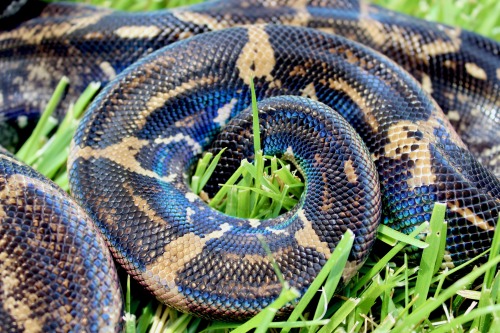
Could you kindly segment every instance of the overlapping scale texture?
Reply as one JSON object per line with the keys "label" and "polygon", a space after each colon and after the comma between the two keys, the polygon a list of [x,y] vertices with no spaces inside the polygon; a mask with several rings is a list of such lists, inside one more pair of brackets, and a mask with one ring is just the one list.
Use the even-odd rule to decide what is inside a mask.
{"label": "overlapping scale texture", "polygon": [[[26,13],[14,18],[12,23],[3,21],[0,42],[0,68],[3,74],[0,78],[0,111],[7,119],[28,116],[35,118],[42,111],[61,77],[69,76],[71,84],[56,114],[61,118],[68,106],[91,81],[99,81],[104,85],[125,68],[142,57],[168,44],[206,32],[247,24],[268,23],[311,27],[359,42],[387,56],[411,74],[442,108],[470,150],[487,168],[500,175],[500,118],[499,113],[500,97],[500,44],[494,41],[462,29],[426,21],[397,13],[357,0],[282,0],[278,1],[256,0],[218,0],[180,9],[140,13],[120,12],[78,4],[34,2],[24,7]],[[357,57],[350,57],[354,63]],[[15,120],[9,123],[16,126]],[[312,71],[319,70],[307,67]]]}
{"label": "overlapping scale texture", "polygon": [[[276,298],[280,287],[256,235],[261,234],[270,247],[290,283],[303,291],[318,272],[346,228],[352,228],[356,236],[350,267],[353,271],[366,257],[376,224],[366,224],[368,220],[377,220],[378,215],[361,203],[370,197],[377,198],[377,179],[357,157],[368,154],[350,141],[346,146],[332,140],[342,129],[336,128],[330,134],[319,120],[327,111],[299,115],[296,108],[308,110],[308,103],[290,107],[284,114],[275,113],[264,101],[261,124],[269,152],[284,153],[289,147],[309,183],[302,205],[277,219],[254,221],[230,217],[210,209],[186,186],[189,168],[225,124],[250,105],[249,81],[254,78],[258,100],[283,95],[295,95],[317,100],[340,113],[355,129],[367,145],[370,156],[375,162],[380,183],[384,223],[406,233],[428,219],[433,202],[448,202],[449,239],[446,256],[449,265],[462,262],[472,248],[475,253],[483,252],[490,243],[498,214],[498,179],[475,162],[473,169],[465,166],[474,160],[451,127],[445,116],[414,79],[386,58],[354,42],[310,29],[264,25],[203,34],[169,46],[145,58],[126,70],[101,93],[86,115],[76,136],[69,164],[72,193],[94,219],[108,240],[118,261],[161,300],[176,308],[209,318],[233,320],[246,318]],[[349,187],[355,183],[362,183],[366,190],[357,192]],[[295,98],[280,96],[279,103],[286,104]],[[347,201],[346,205],[337,205],[337,200]],[[309,210],[319,205],[322,212]],[[265,130],[272,125],[277,133]],[[355,215],[363,216],[358,222]],[[455,235],[465,231],[468,235]]]}
{"label": "overlapping scale texture", "polygon": [[121,293],[115,267],[105,243],[93,224],[84,212],[69,196],[48,180],[29,167],[15,160],[13,156],[2,150],[0,154],[0,331],[5,332],[68,332],[72,331],[101,332],[111,332],[118,331],[121,314]]}
{"label": "overlapping scale texture", "polygon": [[[264,234],[288,280],[307,286],[333,248],[341,231],[348,226],[358,231],[351,266],[357,266],[365,256],[373,229],[351,221],[351,216],[366,212],[353,201],[345,208],[330,206],[334,191],[311,188],[301,207],[322,201],[326,210],[311,217],[298,209],[272,222],[235,220],[210,210],[189,191],[185,183],[188,167],[209,144],[224,124],[249,105],[249,80],[254,76],[259,99],[280,95],[298,95],[320,101],[339,112],[353,126],[365,142],[376,165],[382,195],[384,223],[406,233],[429,218],[434,201],[447,203],[448,233],[446,259],[449,266],[459,264],[489,248],[499,213],[499,130],[500,44],[469,32],[408,17],[354,0],[310,1],[220,0],[182,9],[149,13],[121,13],[82,5],[34,3],[19,14],[3,20],[0,41],[0,118],[2,122],[1,143],[17,141],[9,131],[40,113],[62,75],[70,77],[71,84],[57,113],[61,118],[68,106],[91,81],[113,82],[99,97],[80,129],[70,162],[72,191],[104,233],[117,260],[162,300],[180,309],[211,318],[242,319],[273,300],[280,287],[255,238],[256,230]],[[40,216],[59,209],[66,218],[68,212],[53,202],[53,187],[44,188],[45,194],[32,190],[39,180],[32,171],[21,169],[24,176],[0,176],[23,188],[3,193],[9,204],[8,233],[1,234],[0,244],[23,244],[23,236],[37,234],[31,229],[38,216],[21,210],[40,206],[21,206],[28,195],[44,202]],[[345,176],[352,181],[358,176],[345,159],[347,152],[333,146],[302,167],[312,180]],[[202,36],[164,49],[119,74],[133,62],[168,44],[206,32],[239,25],[265,22],[310,27],[357,41],[391,58],[399,66],[352,42],[312,30],[256,26]],[[23,307],[18,298],[7,296],[0,317],[13,330],[31,314],[31,308]],[[27,255],[45,259],[41,246],[16,252],[20,259],[14,261],[35,277],[46,266],[39,263],[26,267]],[[293,117],[280,127],[305,136],[321,136],[321,125],[304,130]],[[71,315],[60,316],[68,321],[89,307],[72,303]],[[8,277],[2,287],[12,293],[20,279]],[[78,261],[79,273],[99,274],[84,261]],[[289,225],[287,237],[276,237],[276,225]],[[281,136],[268,136],[266,146],[277,148]],[[90,237],[91,230],[77,231],[68,240]],[[81,253],[93,259],[102,257],[84,245]],[[344,168],[343,174],[321,164],[326,160]],[[17,163],[2,155],[0,165],[17,168]],[[466,144],[459,139],[440,110],[444,110]],[[306,155],[310,147],[306,144],[295,149],[297,156]],[[296,244],[319,237],[317,245],[302,247]],[[347,199],[357,196],[350,187],[340,195]],[[357,180],[375,189],[374,177],[363,180]],[[59,298],[60,294],[56,286],[46,299]],[[2,251],[2,265],[15,265]],[[318,220],[312,229],[303,221]],[[31,294],[46,292],[42,284]],[[486,170],[473,156],[477,156],[493,173]],[[55,235],[71,229],[57,227]],[[9,217],[17,209],[16,214],[29,220]],[[328,244],[328,252],[318,244],[323,241]],[[85,318],[74,325],[87,325]],[[73,286],[70,278],[61,282]],[[340,226],[325,221],[341,221]]]}

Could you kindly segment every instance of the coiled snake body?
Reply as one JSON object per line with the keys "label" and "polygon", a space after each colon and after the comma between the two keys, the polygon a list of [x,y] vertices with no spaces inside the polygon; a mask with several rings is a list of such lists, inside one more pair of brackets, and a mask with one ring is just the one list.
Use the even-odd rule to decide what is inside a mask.
{"label": "coiled snake body", "polygon": [[[18,25],[9,18],[10,28],[0,34],[0,68],[3,72],[0,111],[6,118],[38,112],[61,75],[70,75],[72,84],[65,100],[67,104],[91,80],[111,81],[91,105],[76,134],[68,163],[72,195],[102,232],[116,260],[160,299],[175,308],[209,318],[240,320],[254,314],[278,296],[280,285],[257,236],[265,239],[287,281],[303,292],[315,277],[347,228],[357,236],[344,276],[347,281],[368,256],[379,220],[405,233],[429,219],[434,201],[446,202],[448,227],[445,264],[453,267],[489,248],[500,208],[497,154],[499,119],[500,45],[466,31],[414,19],[354,1],[311,2],[303,1],[221,1],[173,11],[144,14],[127,14],[74,5],[39,5],[39,16]],[[234,118],[217,144],[235,144],[226,138],[245,137],[248,127],[249,83],[253,77],[259,101],[263,146],[265,153],[281,154],[295,162],[306,180],[306,191],[298,207],[275,219],[259,221],[233,218],[211,210],[187,188],[186,178],[190,166],[229,120]],[[4,248],[11,240],[4,228],[22,229],[3,217],[0,238],[0,265],[9,270],[15,253]],[[3,297],[0,315],[19,323],[36,318],[28,302],[24,315],[10,311]],[[4,188],[22,176],[27,168],[21,166],[13,172],[0,170]],[[232,157],[248,149],[242,144],[236,144]],[[442,110],[447,113],[464,140],[460,139]],[[4,294],[13,293],[11,285],[1,284]],[[110,325],[119,319],[116,315],[105,317]],[[20,165],[8,156],[0,158],[12,164]],[[210,32],[240,24],[252,25]],[[15,202],[13,210],[23,210],[21,203]],[[112,290],[113,282],[107,282],[104,291]],[[27,243],[21,237],[14,244]],[[360,136],[368,148],[358,143]],[[47,322],[37,319],[44,329]]]}

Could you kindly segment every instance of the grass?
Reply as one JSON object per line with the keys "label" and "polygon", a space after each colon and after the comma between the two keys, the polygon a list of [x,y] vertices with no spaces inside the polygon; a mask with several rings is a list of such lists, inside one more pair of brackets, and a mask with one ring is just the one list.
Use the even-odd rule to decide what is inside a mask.
{"label": "grass", "polygon": [[488,37],[500,42],[500,1],[496,0],[373,0],[372,2],[384,7],[428,20],[461,27]]}
{"label": "grass", "polygon": [[212,174],[221,156],[225,149],[221,150],[214,158],[211,152],[205,153],[203,157],[199,159],[197,166],[191,180],[191,189],[207,202],[209,206],[231,216],[258,219],[267,219],[276,217],[294,207],[298,202],[303,192],[305,185],[296,174],[296,170],[291,171],[290,164],[274,156],[264,156],[261,147],[257,102],[253,82],[251,81],[252,110],[253,118],[253,133],[258,133],[252,137],[255,154],[254,163],[249,163],[245,158],[239,167],[229,179],[213,197],[209,198],[202,190]]}
{"label": "grass", "polygon": [[[497,268],[500,258],[500,231],[496,231],[487,263],[475,268],[476,257],[458,268],[439,270],[443,259],[445,221],[443,204],[436,204],[430,223],[422,225],[408,236],[383,226],[379,228],[378,239],[392,247],[384,255],[372,253],[365,264],[339,295],[335,293],[353,241],[351,233],[347,232],[332,256],[288,319],[274,321],[275,309],[297,298],[296,292],[283,281],[283,292],[276,301],[255,317],[244,323],[211,322],[180,313],[158,303],[138,286],[128,284],[126,289],[126,332],[243,332],[288,331],[313,332],[402,332],[406,331],[425,332],[500,332],[500,279]],[[281,210],[285,205],[294,205],[282,199],[290,194],[284,188],[299,188],[303,185],[286,165],[273,157],[258,155],[258,144],[256,144],[257,164],[243,163],[238,172],[241,177],[225,185],[222,192],[210,201],[211,205],[228,213],[241,213],[243,217],[263,217]],[[53,179],[64,188],[68,189],[65,161],[67,157],[69,142],[84,109],[98,89],[98,84],[91,84],[79,100],[69,109],[66,117],[50,139],[47,134],[54,131],[56,124],[51,115],[68,80],[63,78],[32,136],[16,155]],[[499,39],[499,13],[496,1],[456,1],[455,8],[446,1],[439,2],[448,6],[430,6],[431,1],[380,0],[376,3],[411,12],[429,19],[454,19],[449,24],[474,24],[479,32],[486,31],[490,37]],[[180,4],[171,2],[122,0],[115,3],[100,1],[93,2],[130,10],[153,9]],[[217,157],[205,155],[191,185],[200,194]],[[423,249],[421,261],[417,263],[408,262],[403,250],[410,245]],[[272,187],[280,183],[280,197],[260,196],[255,189],[261,188],[262,184]],[[258,209],[244,210],[237,206],[240,199],[256,203],[266,200]],[[429,234],[424,242],[415,237],[422,232]],[[464,276],[456,281],[456,272],[469,272]],[[271,164],[264,168],[264,159]]]}

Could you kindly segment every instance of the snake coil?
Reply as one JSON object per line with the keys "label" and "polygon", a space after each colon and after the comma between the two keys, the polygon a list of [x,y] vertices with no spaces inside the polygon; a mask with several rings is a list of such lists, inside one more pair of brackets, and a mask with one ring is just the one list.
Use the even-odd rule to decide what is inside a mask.
{"label": "snake coil", "polygon": [[[0,95],[0,112],[13,127],[18,113],[29,117],[37,114],[62,73],[71,77],[72,84],[62,105],[67,105],[90,80],[109,82],[89,108],[76,133],[68,162],[71,193],[103,235],[115,259],[134,277],[162,301],[178,309],[211,319],[241,320],[256,313],[276,298],[281,288],[259,240],[265,239],[287,281],[304,293],[331,253],[347,228],[355,233],[355,242],[344,277],[347,281],[368,256],[379,221],[407,234],[429,219],[434,202],[446,202],[448,227],[445,264],[451,268],[489,249],[500,210],[500,184],[498,178],[500,59],[500,45],[472,33],[422,21],[354,1],[276,1],[234,1],[224,0],[171,11],[127,14],[78,5],[47,4],[39,17],[0,33],[0,68],[4,73]],[[298,206],[274,220],[238,219],[213,211],[189,190],[186,181],[191,164],[204,150],[232,146],[226,155],[216,183],[223,182],[234,166],[233,162],[249,155],[249,82],[254,77],[265,153],[281,154],[296,164],[306,180],[306,191]],[[20,324],[37,316],[29,310],[24,317],[7,307],[5,298],[0,298],[0,317]],[[5,232],[0,234],[0,265],[9,268],[3,258],[16,258],[4,250]],[[13,223],[2,217],[2,231]],[[11,286],[2,284],[0,290],[11,293]],[[103,322],[95,316],[94,329]],[[9,179],[9,174],[2,170],[0,177]]]}

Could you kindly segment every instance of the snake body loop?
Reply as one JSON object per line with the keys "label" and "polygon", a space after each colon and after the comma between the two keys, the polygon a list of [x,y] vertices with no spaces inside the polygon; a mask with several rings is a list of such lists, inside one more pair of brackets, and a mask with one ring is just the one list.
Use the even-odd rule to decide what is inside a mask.
{"label": "snake body loop", "polygon": [[271,23],[309,27],[345,37],[361,43],[389,57],[419,81],[422,87],[441,107],[470,150],[487,168],[500,176],[500,138],[500,119],[498,110],[500,106],[499,60],[500,48],[498,43],[462,29],[419,20],[355,0],[332,0],[318,1],[284,0],[272,2],[260,0],[219,0],[181,9],[148,13],[127,13],[94,8],[90,6],[66,4],[45,4],[41,10],[37,2],[28,6],[42,12],[39,16],[3,33],[0,39],[0,57],[2,61],[0,112],[10,118],[15,118],[21,114],[34,117],[38,114],[50,97],[56,84],[63,75],[70,77],[71,85],[58,115],[61,115],[91,81],[109,82],[122,70],[144,56],[166,45],[199,34],[232,26],[267,22]]}
{"label": "snake body loop", "polygon": [[112,332],[118,329],[121,315],[121,296],[115,267],[104,240],[92,221],[77,203],[56,185],[31,168],[16,160],[11,154],[0,148],[0,331],[5,332]]}
{"label": "snake body loop", "polygon": [[[282,132],[264,138],[264,142],[276,137],[288,138],[285,144],[270,143],[270,153],[289,144],[291,152],[304,150],[309,157],[305,167],[306,181],[309,169],[319,172],[324,185],[313,183],[306,188],[304,207],[272,222],[255,222],[227,217],[209,209],[189,191],[185,181],[188,168],[196,157],[207,148],[221,125],[249,105],[249,79],[254,76],[258,99],[280,95],[305,95],[324,103],[341,113],[365,141],[377,167],[381,185],[385,223],[406,233],[429,218],[433,202],[448,201],[463,208],[465,203],[486,224],[470,221],[459,211],[449,210],[448,265],[464,262],[473,253],[482,253],[491,239],[498,210],[496,198],[488,194],[472,176],[469,181],[460,170],[472,157],[453,131],[443,113],[411,77],[385,58],[356,43],[309,29],[269,25],[232,29],[200,35],[172,45],[148,56],[126,70],[101,93],[86,115],[75,138],[69,166],[72,193],[98,224],[110,242],[116,257],[161,300],[181,310],[212,318],[241,319],[257,310],[268,302],[241,311],[240,302],[277,298],[279,287],[269,291],[274,274],[266,262],[266,256],[255,235],[263,234],[287,279],[301,290],[318,272],[322,265],[295,266],[304,263],[324,262],[343,230],[350,228],[356,236],[356,246],[350,258],[352,268],[359,266],[365,258],[367,242],[373,239],[375,215],[367,202],[370,196],[376,198],[375,175],[362,175],[360,170],[350,172],[350,166],[368,165],[357,158],[353,150],[334,143],[335,130],[327,138],[315,137],[320,142],[329,142],[326,147],[313,149],[306,142],[288,136],[296,131],[304,136],[326,132],[327,125],[315,125],[313,120],[303,116],[310,129],[302,129],[301,116],[293,116],[286,122],[271,112],[265,123],[278,122]],[[498,189],[498,180],[484,169],[483,175]],[[269,272],[261,279],[249,279],[255,272]],[[310,213],[313,204],[321,208],[322,213]],[[349,184],[362,186],[359,190],[347,191]],[[481,196],[483,203],[475,204],[475,196]],[[482,239],[480,243],[469,241],[470,237]],[[328,227],[321,222],[325,218],[332,224]],[[137,235],[141,235],[141,246],[137,246]],[[307,65],[320,70],[306,71]],[[489,205],[490,209],[482,211],[482,204]],[[359,60],[352,64],[352,56]]]}
{"label": "snake body loop", "polygon": [[[127,271],[162,301],[178,309],[211,319],[240,320],[255,314],[278,296],[281,287],[258,238],[263,236],[287,281],[304,293],[347,229],[355,233],[355,242],[344,277],[344,283],[366,259],[379,221],[407,234],[429,219],[434,202],[446,203],[448,227],[444,266],[453,267],[489,249],[500,210],[499,160],[500,50],[498,43],[459,29],[417,20],[356,1],[236,1],[224,0],[171,11],[127,14],[78,5],[43,5],[41,15],[0,33],[0,111],[9,126],[17,126],[19,113],[28,118],[38,113],[62,74],[70,77],[72,83],[63,102],[66,107],[90,80],[109,82],[89,108],[75,136],[68,164],[72,195],[103,234],[114,257]],[[298,207],[273,220],[236,219],[212,210],[190,191],[186,181],[190,166],[204,150],[232,146],[224,157],[216,184],[224,181],[238,160],[251,154],[248,144],[250,88],[252,77],[255,82],[265,152],[282,154],[298,166],[306,180],[306,191]],[[16,316],[0,295],[0,303],[11,322],[26,323],[26,317]],[[10,269],[5,259],[4,234],[0,234],[0,264]],[[0,210],[3,229],[13,226]],[[104,320],[97,314],[91,326],[98,327]],[[12,286],[3,284],[0,290],[13,293]],[[1,171],[0,179],[11,177],[7,171]],[[289,304],[279,314],[290,311]],[[118,319],[105,317],[107,323]],[[62,196],[62,204],[71,202]]]}

